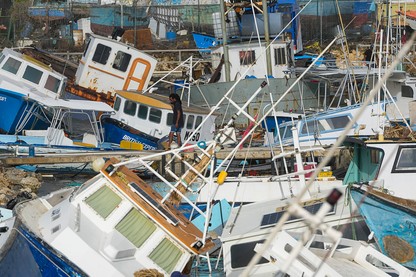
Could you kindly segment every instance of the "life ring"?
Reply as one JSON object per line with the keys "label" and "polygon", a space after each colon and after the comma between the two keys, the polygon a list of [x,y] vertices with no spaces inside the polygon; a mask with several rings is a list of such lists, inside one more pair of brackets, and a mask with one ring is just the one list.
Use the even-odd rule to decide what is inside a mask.
{"label": "life ring", "polygon": [[197,143],[197,146],[202,149],[205,149],[207,146],[205,141],[201,141]]}

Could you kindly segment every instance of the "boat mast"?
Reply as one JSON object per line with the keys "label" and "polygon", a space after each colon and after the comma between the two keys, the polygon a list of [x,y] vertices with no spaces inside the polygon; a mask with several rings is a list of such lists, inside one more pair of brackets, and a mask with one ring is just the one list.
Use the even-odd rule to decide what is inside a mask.
{"label": "boat mast", "polygon": [[227,41],[227,34],[226,27],[225,16],[224,12],[226,11],[225,5],[223,0],[220,0],[221,19],[222,39],[223,48],[224,56],[225,74],[226,82],[230,82],[230,68],[229,57]]}
{"label": "boat mast", "polygon": [[266,44],[266,60],[267,72],[267,76],[271,76],[272,74],[271,58],[270,47],[268,47],[270,44],[269,24],[268,8],[267,4],[267,0],[262,0],[263,11],[264,21],[265,42]]}

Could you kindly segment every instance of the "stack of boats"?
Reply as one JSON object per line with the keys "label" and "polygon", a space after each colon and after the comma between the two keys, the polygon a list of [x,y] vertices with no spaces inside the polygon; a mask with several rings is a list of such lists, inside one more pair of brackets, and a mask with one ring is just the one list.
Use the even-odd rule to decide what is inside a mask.
{"label": "stack of boats", "polygon": [[[121,161],[114,158],[96,160],[93,165],[99,173],[80,186],[65,188],[35,199],[29,199],[1,211],[0,232],[0,273],[5,276],[101,276],[131,276],[145,269],[153,269],[166,276],[176,272],[190,274],[203,260],[207,261],[209,275],[216,270],[228,276],[267,276],[271,275],[308,276],[413,276],[416,268],[415,213],[415,198],[410,180],[416,171],[416,146],[411,128],[398,139],[373,140],[375,134],[380,139],[394,107],[405,102],[398,89],[370,103],[377,90],[391,91],[400,78],[387,79],[390,75],[406,77],[402,72],[393,72],[394,63],[375,78],[368,99],[362,103],[298,118],[291,112],[280,117],[276,110],[284,97],[299,83],[300,78],[291,81],[277,97],[271,95],[269,105],[259,106],[258,115],[247,112],[252,102],[262,97],[268,82],[256,80],[257,86],[242,103],[233,97],[237,80],[211,108],[184,104],[185,125],[182,132],[183,146],[166,151],[143,151],[139,157]],[[28,155],[75,151],[154,150],[161,146],[172,122],[171,107],[166,96],[136,92],[146,90],[156,62],[153,58],[117,41],[93,35],[86,48],[70,91],[86,89],[113,94],[115,106],[85,100],[67,99],[63,92],[67,79],[61,74],[23,54],[5,48],[0,58],[1,107],[11,116],[0,122],[4,137],[2,147],[14,148],[21,153],[24,146]],[[271,137],[267,140],[272,153],[271,166],[276,173],[263,176],[227,177],[227,170],[237,155],[248,149],[242,147],[262,123]],[[343,180],[336,179],[327,165],[337,147],[346,136],[345,145],[353,148],[353,155]],[[71,133],[72,119],[82,120],[81,114],[88,120],[93,132]],[[233,112],[217,130],[212,129],[220,110],[227,105],[233,107]],[[152,180],[144,181],[128,168],[133,164],[145,168],[152,173]],[[305,160],[316,150],[333,144],[319,165],[313,159]],[[242,121],[251,122],[242,137],[237,138],[235,125]],[[149,164],[156,159],[166,160],[162,174]],[[224,149],[228,150],[226,157],[218,162],[216,156]],[[413,36],[398,55],[403,55],[414,40]],[[402,79],[400,85],[408,85],[413,93],[415,87]],[[281,153],[275,156],[273,146],[279,147]],[[300,77],[311,76],[306,69]],[[408,113],[402,122],[408,126]],[[363,241],[352,240],[358,234]],[[343,74],[338,70],[327,74]],[[76,135],[81,135],[82,140],[76,141]],[[289,151],[282,146],[291,144]]]}

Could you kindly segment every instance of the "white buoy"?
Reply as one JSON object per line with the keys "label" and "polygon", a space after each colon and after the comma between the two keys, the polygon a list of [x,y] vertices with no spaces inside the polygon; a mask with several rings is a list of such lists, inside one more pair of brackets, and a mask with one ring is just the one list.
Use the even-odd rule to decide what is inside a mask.
{"label": "white buoy", "polygon": [[96,172],[100,172],[100,171],[103,167],[105,163],[105,160],[102,158],[98,158],[94,160],[92,166],[94,171]]}

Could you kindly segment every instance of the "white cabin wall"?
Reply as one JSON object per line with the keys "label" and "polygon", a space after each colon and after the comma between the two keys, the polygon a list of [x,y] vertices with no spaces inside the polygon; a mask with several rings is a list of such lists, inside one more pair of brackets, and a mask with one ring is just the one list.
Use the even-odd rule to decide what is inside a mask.
{"label": "white cabin wall", "polygon": [[[151,66],[146,79],[141,82],[144,84],[143,89],[146,89],[156,66],[157,60],[153,57],[125,44],[112,40],[101,38],[91,37],[87,52],[81,60],[80,65],[76,73],[76,83],[82,87],[89,88],[101,93],[105,93],[109,92],[113,93],[117,90],[123,89],[124,86],[129,74],[135,60],[138,59],[148,62]],[[111,48],[111,51],[107,62],[105,65],[92,61],[93,56],[97,46],[100,43]],[[119,50],[131,55],[131,59],[125,72],[113,68],[113,62]],[[146,68],[142,64],[138,64],[134,72],[134,76],[142,75]],[[132,79],[132,83],[137,82]],[[137,85],[135,87],[137,90]]]}
{"label": "white cabin wall", "polygon": [[[229,49],[230,77],[231,81],[235,81],[244,73],[244,78],[247,76],[253,76],[256,78],[265,78],[267,74],[267,66],[265,50],[264,43],[261,47],[253,43],[250,45],[239,45],[238,46],[229,45]],[[274,48],[286,48],[286,43],[279,43],[277,44],[273,44],[271,48],[271,53],[272,75],[275,78],[284,78],[286,73],[283,73],[289,69],[287,63],[284,65],[275,65],[274,52]],[[240,51],[254,51],[255,53],[256,63],[249,69],[250,65],[240,65]],[[213,67],[215,68],[219,65],[221,57],[224,54],[223,47],[220,47],[213,51],[212,60]],[[225,67],[223,66],[221,73],[220,82],[225,82]],[[287,58],[287,54],[288,56],[287,50],[284,51]]]}

